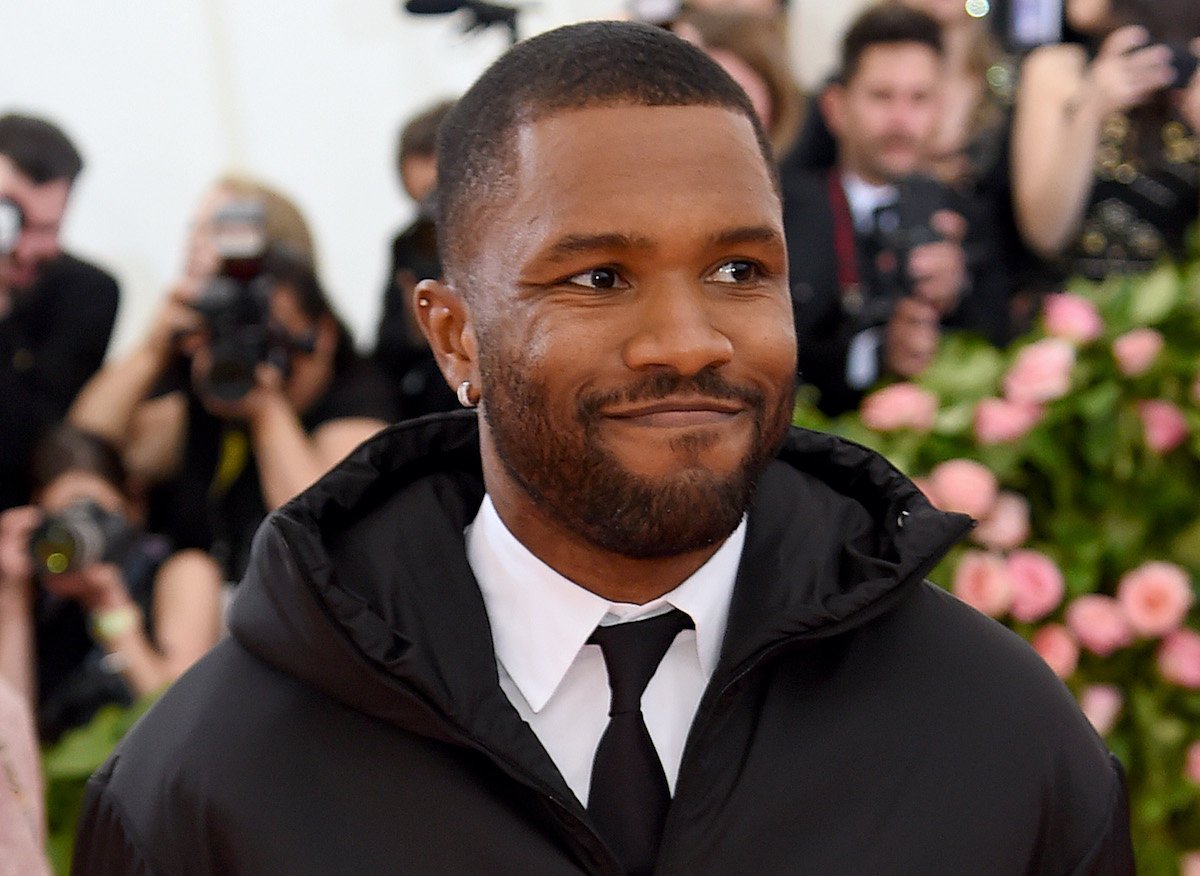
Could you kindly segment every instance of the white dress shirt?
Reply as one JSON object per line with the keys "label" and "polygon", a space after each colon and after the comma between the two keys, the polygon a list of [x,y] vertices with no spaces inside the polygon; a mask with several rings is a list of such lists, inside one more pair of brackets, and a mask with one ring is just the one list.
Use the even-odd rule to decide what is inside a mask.
{"label": "white dress shirt", "polygon": [[559,575],[521,544],[500,519],[489,497],[485,497],[477,517],[466,531],[467,557],[481,588],[493,635],[500,685],[522,718],[530,725],[574,794],[586,807],[595,752],[607,724],[610,695],[607,672],[600,647],[585,643],[597,626],[639,620],[677,608],[691,617],[696,629],[681,632],[670,647],[643,695],[643,715],[673,795],[686,739],[697,708],[718,659],[728,617],[730,601],[745,538],[745,519],[707,563],[668,594],[644,605],[610,602]]}

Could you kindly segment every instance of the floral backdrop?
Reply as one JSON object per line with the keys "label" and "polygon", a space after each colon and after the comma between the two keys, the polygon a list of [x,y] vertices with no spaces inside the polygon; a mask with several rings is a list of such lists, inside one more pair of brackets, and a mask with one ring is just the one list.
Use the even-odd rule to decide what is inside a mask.
{"label": "floral backdrop", "polygon": [[941,508],[968,513],[979,521],[969,543],[954,550],[931,576],[938,583],[1026,638],[1076,695],[1085,713],[1126,768],[1139,872],[1200,876],[1200,630],[1197,582],[1200,578],[1200,251],[1185,264],[1164,266],[1144,278],[1114,278],[1100,285],[1077,282],[1046,300],[1037,329],[1002,352],[972,338],[948,337],[934,365],[916,382],[891,384],[867,396],[857,413],[829,421],[802,399],[796,423],[838,433],[883,452]]}

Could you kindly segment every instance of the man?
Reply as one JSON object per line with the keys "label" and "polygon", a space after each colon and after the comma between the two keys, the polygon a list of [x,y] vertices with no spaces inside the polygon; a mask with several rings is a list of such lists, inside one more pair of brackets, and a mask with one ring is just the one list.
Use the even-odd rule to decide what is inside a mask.
{"label": "man", "polygon": [[119,293],[115,281],[103,271],[61,251],[59,236],[71,189],[83,165],[78,151],[62,131],[45,120],[14,114],[0,116],[0,199],[20,230],[10,251],[0,256],[0,409],[0,510],[28,501],[27,469],[30,453],[41,431],[64,416],[74,396],[103,360],[116,313]]}
{"label": "man", "polygon": [[937,512],[886,461],[831,437],[789,429],[795,359],[781,214],[765,138],[746,96],[700,51],[657,28],[597,22],[556,30],[518,45],[482,77],[445,121],[438,152],[444,281],[421,284],[416,307],[446,379],[474,411],[396,425],[272,519],[257,537],[256,560],[231,613],[232,636],[165,695],[92,781],[77,850],[76,873],[619,873],[1124,872],[1129,852],[1121,775],[1065,689],[1018,638],[921,579],[924,571],[969,527],[967,518]]}
{"label": "man", "polygon": [[405,418],[454,409],[457,401],[442,379],[427,344],[411,312],[412,291],[421,279],[439,277],[441,273],[433,211],[433,197],[437,181],[436,140],[441,122],[453,105],[453,101],[440,101],[408,120],[401,133],[397,157],[397,169],[402,188],[419,210],[413,222],[393,238],[391,260],[384,292],[374,359],[392,381],[397,408]]}
{"label": "man", "polygon": [[974,330],[1002,342],[1007,332],[1007,304],[1002,291],[986,274],[994,265],[969,265],[962,242],[968,230],[949,189],[919,174],[939,121],[943,49],[938,24],[927,14],[899,5],[873,7],[858,18],[845,36],[840,79],[821,94],[821,110],[837,144],[837,164],[830,171],[788,172],[784,197],[802,377],[820,391],[820,406],[831,415],[855,407],[864,392],[882,376],[916,377],[928,367],[938,348],[942,327]]}

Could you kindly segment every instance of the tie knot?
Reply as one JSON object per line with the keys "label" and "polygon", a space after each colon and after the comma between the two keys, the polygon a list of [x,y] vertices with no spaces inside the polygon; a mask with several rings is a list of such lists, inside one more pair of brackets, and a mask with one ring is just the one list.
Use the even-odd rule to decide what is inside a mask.
{"label": "tie knot", "polygon": [[667,613],[644,620],[607,626],[597,627],[588,641],[599,646],[603,653],[612,691],[610,715],[626,712],[638,712],[644,691],[666,652],[680,631],[693,627],[692,619],[679,609],[673,609]]}

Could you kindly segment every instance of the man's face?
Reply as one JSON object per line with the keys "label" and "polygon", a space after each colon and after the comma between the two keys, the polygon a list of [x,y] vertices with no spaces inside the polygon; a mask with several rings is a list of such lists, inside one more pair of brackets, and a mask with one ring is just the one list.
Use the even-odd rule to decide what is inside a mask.
{"label": "man's face", "polygon": [[916,43],[873,45],[863,53],[856,73],[847,84],[831,87],[823,101],[826,118],[839,143],[839,159],[844,169],[855,172],[870,182],[880,184],[898,179],[916,171],[925,160],[939,120],[941,61],[930,47]]}
{"label": "man's face", "polygon": [[474,251],[463,280],[477,352],[475,380],[481,391],[483,456],[489,492],[515,515],[530,513],[595,546],[629,557],[671,556],[717,544],[738,525],[758,475],[774,454],[790,420],[794,396],[795,346],[780,205],[748,119],[725,108],[618,106],[565,111],[520,128],[516,136],[517,166],[514,196],[476,222]]}
{"label": "man's face", "polygon": [[60,253],[59,234],[70,191],[70,183],[67,179],[53,180],[43,184],[36,184],[14,167],[6,157],[0,156],[3,172],[0,177],[8,180],[1,193],[16,202],[24,214],[24,225],[15,248],[8,257],[0,260],[0,287],[20,290],[31,286],[38,278],[42,266]]}

